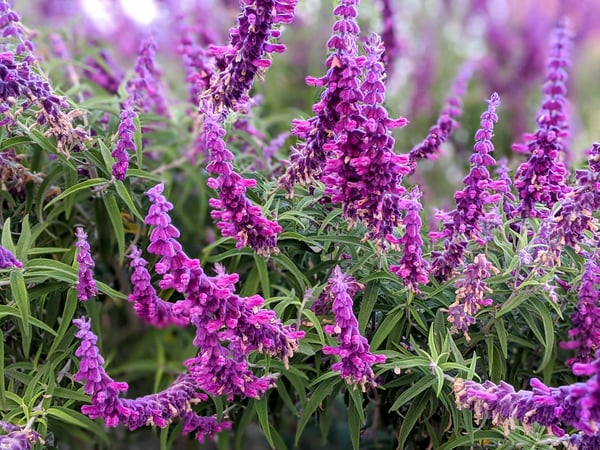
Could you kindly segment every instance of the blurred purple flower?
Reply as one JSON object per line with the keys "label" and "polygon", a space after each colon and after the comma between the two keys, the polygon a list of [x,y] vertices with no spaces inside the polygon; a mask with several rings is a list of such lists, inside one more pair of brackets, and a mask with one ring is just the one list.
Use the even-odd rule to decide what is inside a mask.
{"label": "blurred purple flower", "polygon": [[335,320],[335,325],[328,325],[324,327],[325,332],[331,335],[338,335],[339,347],[323,346],[323,353],[340,356],[340,361],[332,365],[332,370],[339,371],[343,378],[356,389],[359,385],[364,392],[368,383],[376,388],[375,375],[372,368],[373,364],[383,364],[387,358],[383,355],[376,355],[371,353],[367,339],[362,336],[358,328],[358,322],[353,311],[353,297],[357,291],[364,289],[364,286],[360,284],[351,276],[343,273],[340,268],[336,265],[325,288],[327,295],[333,299],[332,308]]}
{"label": "blurred purple flower", "polygon": [[489,278],[491,274],[496,274],[500,272],[486,259],[485,254],[480,254],[474,257],[473,263],[467,265],[464,269],[460,278],[455,281],[456,293],[456,299],[454,303],[449,306],[448,315],[448,320],[451,324],[451,331],[463,333],[467,341],[470,341],[468,330],[469,326],[475,324],[475,316],[481,307],[489,306],[493,303],[493,299],[486,297],[493,291],[487,285],[485,279]]}
{"label": "blurred purple flower", "polygon": [[83,70],[84,75],[92,82],[104,89],[109,93],[114,95],[118,93],[118,89],[125,77],[122,69],[106,49],[99,49],[96,59],[92,56],[85,58],[85,66]]}
{"label": "blurred purple flower", "polygon": [[414,170],[419,159],[435,159],[439,154],[441,145],[449,138],[452,133],[458,126],[456,118],[460,116],[462,112],[462,97],[465,96],[468,84],[473,72],[473,68],[471,63],[466,63],[460,69],[452,87],[451,92],[447,99],[436,124],[431,127],[427,136],[422,143],[412,148],[409,154],[410,167]]}
{"label": "blurred purple flower", "polygon": [[141,42],[136,63],[134,69],[136,76],[127,82],[126,89],[134,106],[143,112],[152,112],[169,118],[169,114],[164,91],[160,81],[161,74],[155,63],[157,45],[154,36],[150,35]]}
{"label": "blurred purple flower", "polygon": [[81,227],[77,227],[76,232],[77,242],[74,246],[79,249],[76,259],[79,265],[77,287],[78,299],[81,301],[87,301],[98,294],[98,290],[94,278],[94,273],[95,263],[90,252],[90,247],[87,241],[87,235]]}
{"label": "blurred purple flower", "polygon": [[111,154],[115,160],[112,169],[112,175],[118,180],[125,180],[127,171],[129,165],[130,153],[135,153],[136,147],[133,137],[136,131],[136,126],[134,120],[137,117],[132,100],[130,96],[122,105],[120,116],[120,121],[117,134],[117,144]]}
{"label": "blurred purple flower", "polygon": [[382,58],[388,77],[392,75],[396,59],[401,55],[403,44],[398,38],[396,30],[396,21],[394,15],[394,9],[391,0],[379,0],[382,24],[381,37],[385,49]]}
{"label": "blurred purple flower", "polygon": [[0,245],[0,269],[15,268],[23,268],[23,263],[17,259],[15,255],[11,251]]}
{"label": "blurred purple flower", "polygon": [[567,88],[566,84],[569,61],[568,49],[570,40],[567,22],[565,18],[559,23],[554,32],[550,55],[548,59],[546,80],[542,90],[544,97],[537,118],[538,129],[534,134],[526,135],[526,142],[522,144],[514,144],[513,149],[530,153],[528,161],[522,163],[516,171],[514,184],[519,193],[520,202],[517,213],[522,217],[548,217],[548,210],[539,210],[539,204],[550,210],[556,202],[562,199],[569,190],[566,180],[568,172],[563,162],[566,157],[566,145],[565,141],[568,137],[568,122],[565,110]]}
{"label": "blurred purple flower", "polygon": [[0,428],[8,433],[0,436],[0,449],[5,450],[31,450],[36,443],[43,445],[45,444],[39,433],[27,427],[24,428],[10,423],[6,422],[0,420]]}
{"label": "blurred purple flower", "polygon": [[600,344],[600,291],[598,286],[600,286],[600,268],[597,263],[597,255],[595,254],[585,263],[585,269],[579,290],[579,299],[576,310],[572,316],[572,326],[568,334],[570,341],[560,343],[561,348],[572,350],[576,351],[576,355],[567,361],[567,365],[571,366],[576,363],[590,363],[599,349]]}

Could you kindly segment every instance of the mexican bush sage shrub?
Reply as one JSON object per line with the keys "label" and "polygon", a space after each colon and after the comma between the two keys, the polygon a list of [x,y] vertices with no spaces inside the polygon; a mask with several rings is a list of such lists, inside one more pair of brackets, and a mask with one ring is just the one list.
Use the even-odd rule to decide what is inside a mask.
{"label": "mexican bush sage shrub", "polygon": [[[593,126],[595,84],[575,75],[584,55],[588,73],[595,74],[594,42],[585,40],[600,28],[600,9],[592,2],[566,2],[559,12],[528,1],[507,3],[505,14],[487,2],[406,2],[338,0],[332,4],[290,0],[154,1],[155,17],[131,16],[117,3],[91,16],[86,2],[45,2],[0,0],[0,448],[13,449],[189,448],[346,448],[417,449],[485,448],[594,449],[600,447],[600,279],[598,243],[600,145]],[[419,55],[418,40],[425,35],[429,51]]]}

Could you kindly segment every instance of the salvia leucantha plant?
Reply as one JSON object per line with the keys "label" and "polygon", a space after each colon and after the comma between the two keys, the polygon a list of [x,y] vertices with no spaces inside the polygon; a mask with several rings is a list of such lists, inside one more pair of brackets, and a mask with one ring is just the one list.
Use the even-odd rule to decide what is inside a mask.
{"label": "salvia leucantha plant", "polygon": [[320,3],[303,0],[175,1],[151,2],[157,13],[151,25],[134,20],[120,2],[105,2],[93,13],[87,1],[0,2],[0,224],[0,449],[218,448],[511,449],[600,449],[600,146],[587,118],[594,85],[577,101],[576,55],[598,35],[600,8],[591,1],[563,1],[544,9],[536,2],[424,2],[339,0]]}

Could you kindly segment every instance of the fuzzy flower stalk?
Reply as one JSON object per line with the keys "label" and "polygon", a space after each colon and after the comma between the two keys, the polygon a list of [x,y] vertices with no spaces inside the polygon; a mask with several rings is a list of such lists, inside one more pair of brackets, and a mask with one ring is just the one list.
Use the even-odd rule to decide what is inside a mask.
{"label": "fuzzy flower stalk", "polygon": [[497,164],[491,153],[495,150],[492,142],[494,123],[498,121],[496,110],[500,102],[499,94],[493,93],[488,102],[488,109],[481,116],[480,128],[475,135],[474,151],[470,159],[471,167],[469,174],[464,178],[464,189],[455,193],[456,208],[448,213],[443,214],[442,230],[438,232],[430,232],[430,239],[435,240],[444,239],[444,252],[432,252],[432,274],[442,281],[451,277],[456,267],[461,264],[464,251],[469,240],[474,240],[482,246],[485,242],[482,226],[487,216],[486,206],[498,203],[501,197],[501,193],[506,190],[506,180],[492,180],[487,167]]}
{"label": "fuzzy flower stalk", "polygon": [[390,240],[395,228],[402,224],[402,196],[406,190],[401,184],[403,176],[410,172],[406,155],[396,155],[393,150],[395,142],[390,132],[394,128],[404,126],[407,122],[405,118],[391,119],[383,105],[385,99],[384,66],[382,61],[383,45],[378,35],[374,34],[365,42],[366,59],[363,64],[366,75],[358,90],[355,86],[359,85],[358,78],[342,92],[338,110],[345,112],[337,125],[337,130],[332,142],[327,144],[327,148],[330,152],[323,174],[322,180],[325,185],[325,194],[330,195],[333,203],[341,203],[344,217],[353,225],[359,221],[367,227],[368,232],[365,238],[376,242],[383,249]]}
{"label": "fuzzy flower stalk", "polygon": [[474,259],[472,263],[467,265],[464,269],[461,277],[455,282],[456,290],[456,301],[448,307],[448,320],[451,324],[451,331],[454,333],[459,332],[463,333],[467,341],[470,341],[468,330],[469,326],[475,324],[475,316],[482,307],[489,306],[493,303],[492,299],[487,297],[492,291],[487,285],[485,280],[493,274],[499,273],[499,270],[492,265],[486,258],[485,254],[478,254]]}
{"label": "fuzzy flower stalk", "polygon": [[125,180],[127,171],[129,166],[130,154],[136,152],[136,145],[134,141],[134,135],[136,131],[136,126],[134,121],[138,114],[134,110],[134,105],[130,97],[123,103],[120,115],[120,121],[117,133],[117,144],[111,154],[116,160],[112,167],[112,174],[114,178],[121,181]]}
{"label": "fuzzy flower stalk", "polygon": [[5,450],[31,450],[35,445],[37,443],[44,445],[45,443],[40,434],[34,430],[30,428],[31,424],[26,425],[24,427],[0,420],[0,430],[1,430],[7,433],[0,435],[0,449]]}
{"label": "fuzzy flower stalk", "polygon": [[364,57],[359,57],[357,43],[360,31],[357,20],[359,0],[341,0],[334,10],[334,15],[339,17],[333,27],[333,34],[327,43],[330,53],[326,61],[327,73],[322,78],[307,77],[307,84],[324,88],[319,102],[313,105],[314,116],[305,120],[293,119],[292,134],[299,138],[299,142],[291,149],[290,164],[286,173],[280,180],[280,184],[292,195],[294,184],[308,185],[321,178],[329,153],[335,145],[335,137],[339,132],[359,125],[352,121],[362,97],[359,79],[364,61]]}
{"label": "fuzzy flower stalk", "polygon": [[431,127],[425,139],[419,144],[412,148],[409,154],[409,164],[414,172],[417,162],[422,159],[434,159],[439,156],[440,150],[443,143],[447,141],[453,132],[459,125],[456,119],[462,114],[462,98],[465,96],[469,81],[473,72],[473,68],[471,63],[467,63],[461,67],[452,87],[450,94],[447,99],[436,124]]}
{"label": "fuzzy flower stalk", "polygon": [[507,434],[515,427],[518,420],[527,430],[531,430],[534,423],[546,427],[557,437],[565,436],[565,427],[573,427],[589,438],[596,436],[600,430],[600,354],[596,354],[596,360],[586,364],[577,363],[572,366],[573,373],[578,376],[590,377],[586,381],[558,387],[549,387],[536,378],[530,380],[531,390],[516,390],[510,385],[502,380],[498,385],[488,380],[481,384],[477,382],[455,379],[453,388],[458,408],[473,410],[476,420],[490,418],[494,425],[502,427]]}
{"label": "fuzzy flower stalk", "polygon": [[4,269],[21,268],[23,267],[23,263],[17,259],[17,257],[9,250],[4,247],[5,246],[0,245],[0,269]]}
{"label": "fuzzy flower stalk", "polygon": [[277,236],[283,230],[279,224],[264,217],[260,207],[251,203],[246,196],[247,189],[255,187],[257,182],[252,179],[245,179],[233,170],[233,155],[226,147],[224,137],[226,133],[219,122],[217,116],[207,114],[204,119],[204,130],[205,146],[209,152],[209,163],[205,169],[215,177],[209,179],[208,186],[218,192],[218,198],[209,200],[209,204],[213,209],[211,216],[218,221],[217,225],[224,236],[234,238],[238,249],[248,246],[261,255],[267,255],[280,252],[277,246]]}
{"label": "fuzzy flower stalk", "polygon": [[123,424],[131,430],[144,426],[156,426],[163,428],[178,418],[184,422],[184,433],[194,433],[197,440],[201,442],[208,436],[212,438],[215,433],[231,428],[231,422],[221,421],[214,417],[199,417],[192,409],[193,405],[207,399],[206,395],[199,392],[199,386],[188,373],[181,374],[168,388],[161,392],[133,399],[121,398],[121,394],[129,389],[127,383],[113,380],[106,372],[103,366],[104,362],[97,346],[97,337],[90,329],[90,321],[83,317],[72,321],[78,330],[75,336],[80,339],[80,345],[74,354],[81,359],[79,369],[74,378],[84,384],[86,394],[91,395],[91,404],[82,406],[82,412],[92,419],[102,418],[108,428]]}
{"label": "fuzzy flower stalk", "polygon": [[281,323],[273,311],[263,307],[264,301],[261,296],[241,297],[235,293],[236,274],[227,274],[218,266],[216,276],[208,277],[201,268],[199,260],[189,258],[178,241],[179,231],[172,225],[169,213],[174,206],[162,195],[164,186],[160,184],[148,191],[151,205],[145,222],[152,227],[148,252],[160,256],[154,270],[161,276],[159,287],[164,290],[172,289],[183,298],[172,303],[159,299],[151,283],[146,261],[140,257],[140,252],[133,247],[131,252],[134,290],[129,298],[140,317],[148,323],[160,327],[170,325],[182,326],[191,325],[197,329],[194,344],[199,350],[198,355],[184,362],[195,382],[207,393],[216,396],[260,398],[276,382],[273,375],[258,376],[251,369],[249,354],[255,351],[281,358],[285,365],[297,349],[299,341],[305,334]]}
{"label": "fuzzy flower stalk", "polygon": [[94,273],[95,263],[91,255],[89,243],[87,241],[87,233],[80,227],[78,227],[75,234],[77,238],[77,241],[75,247],[79,249],[76,260],[79,265],[78,273],[77,292],[77,296],[80,301],[87,301],[98,294],[98,290],[94,278]]}
{"label": "fuzzy flower stalk", "polygon": [[340,361],[332,365],[332,369],[339,372],[346,381],[356,389],[359,385],[364,393],[367,383],[376,388],[375,375],[372,368],[373,364],[383,364],[387,358],[383,355],[376,355],[370,352],[369,344],[366,338],[361,335],[358,326],[358,322],[353,311],[353,296],[360,290],[365,288],[351,276],[343,273],[340,268],[336,265],[324,291],[326,296],[330,297],[334,316],[335,325],[328,325],[324,327],[325,333],[338,336],[339,347],[323,346],[323,354],[340,356]]}
{"label": "fuzzy flower stalk", "polygon": [[574,357],[566,361],[569,366],[578,363],[582,363],[586,364],[591,362],[595,354],[600,348],[600,268],[598,265],[598,255],[594,254],[586,263],[581,285],[578,294],[579,298],[576,310],[572,316],[572,328],[568,331],[569,341],[560,343],[561,348],[572,350],[576,352]]}
{"label": "fuzzy flower stalk", "polygon": [[237,109],[238,105],[247,103],[248,95],[256,76],[269,67],[271,63],[267,56],[271,53],[282,53],[286,47],[279,42],[280,32],[275,25],[291,23],[294,17],[297,0],[241,0],[240,4],[242,11],[238,18],[238,25],[230,31],[230,43],[225,46],[211,46],[208,53],[216,59],[215,66],[221,70],[210,79],[210,87],[202,94],[203,105],[208,105],[210,111],[203,111],[201,106],[201,112],[213,113],[226,115],[231,111]]}
{"label": "fuzzy flower stalk", "polygon": [[566,141],[569,135],[568,128],[568,119],[566,115],[566,102],[569,55],[570,39],[566,19],[562,19],[555,30],[550,55],[547,62],[547,76],[542,90],[544,97],[537,118],[538,129],[535,133],[526,135],[526,143],[512,145],[514,150],[529,153],[529,159],[521,164],[516,171],[514,184],[519,193],[520,202],[516,214],[521,217],[547,217],[554,204],[563,199],[569,188],[566,184],[568,173],[564,163],[567,153]]}

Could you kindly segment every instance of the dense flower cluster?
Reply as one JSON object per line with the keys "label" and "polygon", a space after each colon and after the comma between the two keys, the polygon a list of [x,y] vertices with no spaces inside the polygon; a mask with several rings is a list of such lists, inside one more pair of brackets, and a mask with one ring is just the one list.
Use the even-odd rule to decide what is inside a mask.
{"label": "dense flower cluster", "polygon": [[484,254],[478,254],[474,258],[472,263],[467,265],[464,269],[461,277],[455,281],[456,291],[456,301],[450,305],[448,311],[448,322],[452,324],[451,331],[463,333],[467,341],[469,341],[468,328],[475,323],[475,316],[481,307],[490,306],[493,302],[492,298],[486,297],[492,292],[485,281],[489,276],[500,272],[489,262]]}
{"label": "dense flower cluster", "polygon": [[12,252],[1,245],[0,246],[0,269],[15,268],[22,268],[23,266],[22,262],[18,260]]}
{"label": "dense flower cluster", "polygon": [[90,253],[90,247],[87,241],[87,235],[81,227],[78,227],[75,234],[77,238],[77,242],[75,245],[79,250],[76,259],[79,265],[78,274],[77,293],[79,301],[86,301],[97,295],[98,292],[94,278],[94,271],[95,263]]}
{"label": "dense flower cluster", "polygon": [[102,418],[107,426],[112,427],[122,424],[133,430],[143,426],[156,426],[163,428],[177,418],[182,418],[186,432],[195,434],[196,439],[203,441],[206,436],[212,437],[215,433],[232,427],[229,421],[221,421],[214,417],[200,417],[192,411],[192,404],[208,399],[206,395],[199,392],[200,387],[189,373],[181,375],[167,388],[161,392],[133,399],[120,398],[121,393],[127,391],[128,383],[115,381],[106,373],[103,367],[104,361],[97,347],[97,337],[90,329],[90,322],[83,317],[72,321],[79,330],[76,335],[82,342],[74,354],[80,358],[80,367],[74,379],[85,383],[85,392],[91,396],[91,405],[84,405],[81,411],[92,419]]}
{"label": "dense flower cluster", "polygon": [[3,42],[2,47],[5,51],[0,54],[0,80],[3,86],[0,96],[0,111],[5,117],[0,121],[0,125],[10,125],[15,121],[10,111],[13,106],[18,105],[23,111],[34,105],[38,107],[35,112],[38,125],[45,125],[45,136],[55,137],[57,141],[57,152],[68,156],[71,149],[81,150],[88,136],[84,130],[73,126],[72,120],[83,113],[77,111],[65,112],[69,105],[65,98],[56,95],[46,78],[38,72],[36,57],[33,53],[34,48],[21,24],[19,15],[13,11],[6,0],[0,0],[0,31],[3,37],[15,37],[18,42],[14,52],[8,44]]}
{"label": "dense flower cluster", "polygon": [[402,237],[398,238],[389,237],[395,246],[401,247],[402,255],[398,265],[390,265],[390,270],[403,280],[404,285],[410,290],[414,292],[419,292],[418,284],[428,284],[429,264],[423,257],[423,240],[421,234],[422,223],[420,213],[422,206],[420,199],[421,193],[418,188],[414,188],[408,195],[403,198],[398,206],[406,212],[403,222],[405,228]]}
{"label": "dense flower cluster", "polygon": [[355,387],[360,386],[364,392],[367,384],[376,386],[375,376],[372,368],[374,364],[384,363],[386,359],[384,355],[376,355],[371,353],[367,339],[362,336],[358,328],[358,322],[353,311],[353,296],[364,287],[351,276],[343,273],[340,268],[336,266],[325,288],[326,296],[331,299],[332,309],[334,315],[335,325],[327,325],[323,328],[329,335],[338,335],[339,347],[323,346],[323,353],[340,356],[340,361],[332,365],[332,369],[338,371],[347,382]]}
{"label": "dense flower cluster", "polygon": [[530,380],[531,390],[515,391],[512,386],[502,381],[498,385],[487,380],[482,384],[457,378],[454,383],[454,390],[457,406],[461,409],[473,409],[476,419],[491,418],[494,425],[502,426],[507,433],[514,428],[517,420],[521,422],[526,429],[530,429],[533,423],[547,427],[558,437],[565,435],[564,427],[571,426],[589,436],[597,436],[600,429],[600,353],[595,360],[587,364],[573,364],[574,375],[591,377],[586,381],[558,387],[549,387],[536,378]]}
{"label": "dense flower cluster", "polygon": [[207,112],[221,114],[235,109],[240,104],[246,103],[248,94],[252,86],[255,77],[260,71],[269,67],[271,63],[265,56],[269,53],[280,53],[285,50],[285,46],[275,41],[279,39],[280,34],[279,30],[274,29],[274,25],[291,23],[294,17],[297,0],[242,0],[240,4],[242,11],[238,18],[238,26],[230,31],[230,43],[225,46],[210,46],[210,54],[216,58],[215,66],[221,70],[211,79],[210,88],[201,96],[207,101],[201,103],[211,108]]}
{"label": "dense flower cluster", "polygon": [[600,268],[598,265],[597,256],[595,253],[592,258],[587,261],[580,288],[579,289],[579,299],[576,310],[572,316],[572,327],[569,331],[570,340],[567,342],[562,342],[560,347],[576,351],[576,356],[568,360],[566,364],[571,365],[578,362],[583,363],[589,363],[600,348]]}
{"label": "dense flower cluster", "polygon": [[544,97],[537,118],[538,129],[535,133],[526,136],[526,143],[513,145],[513,150],[529,152],[529,159],[520,165],[516,172],[514,184],[519,193],[520,201],[517,214],[523,217],[548,217],[548,209],[539,209],[539,204],[549,209],[569,191],[566,181],[568,173],[564,163],[566,155],[566,140],[568,136],[568,123],[566,112],[567,77],[569,36],[566,20],[562,20],[556,28],[550,56],[547,62],[547,73],[543,91]]}
{"label": "dense flower cluster", "polygon": [[[200,349],[198,356],[185,362],[189,371],[205,391],[213,395],[259,397],[274,384],[271,376],[257,377],[251,370],[247,359],[250,352],[256,351],[279,356],[286,364],[297,348],[297,342],[305,334],[282,324],[271,310],[261,308],[264,301],[260,296],[240,297],[233,290],[239,276],[226,274],[219,269],[216,277],[208,277],[203,271],[198,260],[189,258],[177,240],[179,232],[172,224],[168,214],[173,205],[162,195],[163,185],[158,185],[148,192],[152,204],[146,218],[146,223],[154,227],[151,233],[148,251],[161,257],[155,268],[162,278],[158,285],[163,289],[174,289],[185,297],[175,303],[159,302],[152,298],[144,305],[145,299],[138,297],[132,299],[141,305],[135,309],[145,312],[145,320],[157,322],[163,317],[174,317],[174,324],[182,324],[187,321],[197,328],[194,344]],[[149,275],[142,275],[146,267],[137,260],[135,275],[137,280],[148,279]],[[152,296],[152,291],[147,289],[142,294]]]}
{"label": "dense flower cluster", "polygon": [[291,195],[295,183],[307,184],[320,178],[330,150],[337,132],[351,129],[356,125],[352,119],[362,95],[359,86],[358,76],[360,75],[364,58],[358,56],[357,42],[360,30],[356,20],[358,13],[358,0],[342,0],[334,10],[334,15],[340,16],[333,26],[333,34],[327,44],[331,52],[326,60],[327,74],[320,78],[307,77],[308,84],[324,88],[319,102],[313,105],[314,116],[306,120],[296,119],[292,120],[292,134],[302,140],[291,149],[290,164],[286,173],[279,181]]}
{"label": "dense flower cluster", "polygon": [[444,249],[443,253],[431,252],[434,259],[432,266],[432,273],[441,280],[446,280],[460,263],[466,242],[471,239],[483,245],[485,241],[482,231],[482,224],[486,216],[485,206],[498,203],[501,197],[500,193],[506,191],[506,184],[504,180],[492,180],[488,168],[496,163],[495,159],[491,155],[494,149],[492,142],[494,124],[498,119],[496,109],[500,100],[498,94],[494,93],[488,102],[488,110],[481,115],[481,127],[475,134],[474,152],[470,159],[471,169],[464,181],[465,189],[455,192],[456,209],[444,215],[444,219],[441,232],[430,232],[430,239],[435,240],[444,239]]}
{"label": "dense flower cluster", "polygon": [[133,138],[136,131],[136,126],[134,120],[138,114],[133,110],[134,105],[130,97],[123,103],[120,115],[120,121],[117,134],[117,143],[111,154],[115,160],[112,169],[112,175],[118,180],[124,180],[129,166],[130,153],[136,152],[136,145]]}
{"label": "dense flower cluster", "polygon": [[213,209],[211,216],[218,221],[217,225],[224,236],[234,237],[237,248],[251,247],[259,254],[265,255],[278,252],[277,241],[277,236],[282,230],[279,224],[264,217],[260,207],[252,204],[246,196],[246,189],[255,187],[256,181],[252,179],[245,179],[233,170],[233,155],[227,148],[224,140],[225,132],[218,120],[217,116],[207,114],[204,119],[204,130],[205,146],[209,153],[209,161],[206,170],[217,177],[208,180],[209,187],[216,190],[219,195],[218,199],[209,199],[210,205]]}
{"label": "dense flower cluster", "polygon": [[428,135],[421,143],[411,149],[409,156],[410,165],[413,171],[419,159],[433,159],[438,156],[441,146],[451,135],[458,125],[456,119],[462,114],[462,98],[465,94],[467,89],[468,83],[472,75],[473,69],[472,64],[468,63],[463,65],[458,74],[448,97],[436,124],[430,128]]}
{"label": "dense flower cluster", "polygon": [[45,444],[40,434],[28,427],[22,427],[0,420],[0,429],[6,432],[7,434],[0,435],[0,449],[5,450],[31,450],[36,443]]}
{"label": "dense flower cluster", "polygon": [[[408,122],[404,118],[390,119],[383,103],[385,99],[384,68],[381,58],[383,53],[383,46],[378,36],[374,34],[365,42],[366,59],[363,64],[366,75],[360,89],[351,85],[340,94],[341,99],[337,108],[341,115],[335,139],[326,145],[331,154],[327,159],[322,179],[326,187],[325,194],[331,196],[332,203],[342,203],[343,215],[350,223],[361,222],[368,228],[367,239],[371,239],[382,247],[393,233],[395,228],[402,224],[402,196],[406,189],[401,185],[402,177],[409,172],[406,155],[398,155],[393,152],[394,140],[391,134],[391,129],[403,126]],[[357,69],[356,76],[361,74]],[[354,86],[358,86],[357,79]]]}

